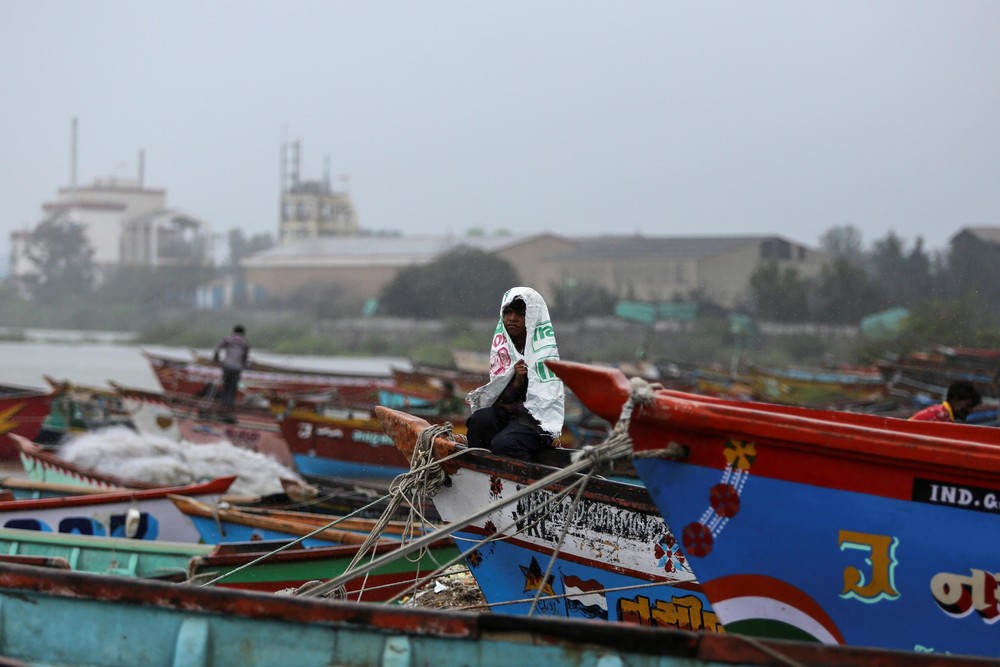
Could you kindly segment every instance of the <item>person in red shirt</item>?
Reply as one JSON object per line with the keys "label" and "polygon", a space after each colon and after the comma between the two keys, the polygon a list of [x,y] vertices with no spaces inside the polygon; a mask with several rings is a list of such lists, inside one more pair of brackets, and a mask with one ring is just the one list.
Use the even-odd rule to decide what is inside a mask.
{"label": "person in red shirt", "polygon": [[969,381],[957,380],[950,385],[947,392],[945,401],[939,404],[930,406],[919,411],[910,417],[910,420],[948,422],[965,421],[972,410],[982,402],[979,392]]}

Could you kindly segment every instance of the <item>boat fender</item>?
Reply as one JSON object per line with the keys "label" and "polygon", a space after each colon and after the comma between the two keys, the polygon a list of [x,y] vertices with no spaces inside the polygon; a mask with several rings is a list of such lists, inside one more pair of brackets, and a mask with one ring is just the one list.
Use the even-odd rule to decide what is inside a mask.
{"label": "boat fender", "polygon": [[125,528],[125,536],[129,538],[135,538],[139,530],[141,514],[137,508],[133,507],[128,509],[126,513]]}

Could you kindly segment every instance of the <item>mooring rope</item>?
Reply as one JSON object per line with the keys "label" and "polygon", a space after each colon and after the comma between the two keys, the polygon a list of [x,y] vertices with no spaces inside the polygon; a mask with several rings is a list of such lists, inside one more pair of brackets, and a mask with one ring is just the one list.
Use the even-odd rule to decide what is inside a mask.
{"label": "mooring rope", "polygon": [[[586,485],[593,476],[609,470],[615,461],[633,458],[633,444],[628,431],[634,409],[651,404],[655,399],[655,389],[641,378],[632,378],[629,398],[622,407],[621,416],[602,444],[584,447],[572,453],[569,465],[521,489],[511,496],[487,505],[434,531],[407,541],[399,549],[372,560],[364,566],[356,567],[361,557],[361,551],[345,572],[337,577],[298,594],[317,597],[383,565],[418,551],[422,552],[431,543],[453,534],[504,506],[577,474],[582,474],[582,478],[528,513],[536,513],[551,505],[579,486],[568,516],[572,517]],[[451,424],[428,426],[419,433],[413,455],[410,472],[397,477],[393,484],[398,490],[390,504],[397,507],[407,498],[429,498],[436,494],[447,478],[440,464],[448,460],[477,450],[469,448],[460,449],[439,461],[433,456],[433,443],[436,438],[451,435]],[[446,566],[464,557],[493,540],[510,537],[505,532],[516,526],[512,524],[499,529],[449,561]],[[570,525],[567,519],[547,568],[550,572],[560,552]],[[666,455],[679,455],[684,450],[672,443],[662,452]],[[409,500],[411,508],[423,505]],[[439,567],[431,576],[444,569]]]}
{"label": "mooring rope", "polygon": [[[382,536],[393,515],[404,502],[409,503],[410,511],[406,518],[401,540],[406,541],[413,538],[418,532],[414,517],[418,507],[422,507],[427,497],[432,496],[445,484],[446,475],[440,465],[434,458],[433,443],[437,437],[450,435],[452,428],[450,422],[429,426],[420,433],[411,456],[411,469],[407,472],[397,476],[390,485],[389,500],[381,516],[377,519],[365,541],[360,545],[344,572],[351,572],[365,555]],[[426,549],[422,549],[415,557],[418,562],[423,555]],[[368,573],[364,576],[366,583]]]}
{"label": "mooring rope", "polygon": [[[561,502],[563,498],[572,493],[577,487],[585,482],[585,477],[573,482],[538,505],[530,508],[524,514],[510,523],[496,528],[492,534],[477,540],[465,540],[473,543],[471,546],[449,560],[425,578],[416,582],[409,588],[401,592],[389,602],[393,602],[412,592],[437,575],[437,573],[449,567],[456,562],[465,558],[478,549],[492,542],[509,539],[521,533],[528,531],[545,517],[545,513],[551,506]],[[500,500],[487,506],[493,511],[510,503],[505,500]],[[524,523],[527,519],[537,516],[537,518],[529,523]],[[521,522],[525,524],[518,527]]]}
{"label": "mooring rope", "polygon": [[[204,586],[209,586],[219,582],[243,570],[256,565],[283,551],[292,548],[316,535],[336,526],[347,519],[351,518],[384,501],[386,498],[380,498],[344,516],[337,516],[333,521],[306,534],[294,539],[271,551],[264,553],[257,558],[220,575],[212,580],[197,585]],[[217,523],[222,520],[218,515],[218,506],[211,511]],[[221,523],[218,527],[221,533]]]}

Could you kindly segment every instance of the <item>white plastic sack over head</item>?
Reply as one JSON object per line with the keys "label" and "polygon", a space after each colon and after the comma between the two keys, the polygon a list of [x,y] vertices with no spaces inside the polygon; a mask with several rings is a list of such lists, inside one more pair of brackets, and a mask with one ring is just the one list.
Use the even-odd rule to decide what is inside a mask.
{"label": "white plastic sack over head", "polygon": [[[563,382],[543,363],[549,359],[560,359],[553,327],[547,306],[539,293],[528,287],[514,287],[505,292],[500,305],[500,318],[493,336],[490,352],[490,382],[468,393],[466,401],[473,411],[493,404],[512,378],[514,366],[523,357],[528,368],[528,391],[524,406],[538,422],[544,432],[557,439],[562,431],[564,419],[565,390]],[[519,296],[525,303],[526,340],[524,354],[520,354],[504,328],[502,313],[503,307]]]}

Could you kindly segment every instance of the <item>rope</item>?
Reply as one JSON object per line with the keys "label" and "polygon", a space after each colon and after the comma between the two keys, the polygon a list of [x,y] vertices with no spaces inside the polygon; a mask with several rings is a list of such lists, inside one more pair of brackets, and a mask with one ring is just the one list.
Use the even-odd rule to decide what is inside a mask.
{"label": "rope", "polygon": [[[656,581],[650,581],[645,583],[614,587],[607,587],[590,591],[594,593],[607,593],[643,589],[666,585],[666,582]],[[510,600],[499,602],[472,605],[456,608],[456,610],[461,611],[483,608],[501,607],[531,602],[535,598],[522,598],[520,599]],[[579,595],[576,593],[565,593],[541,596],[540,600],[544,601],[565,599]]]}
{"label": "rope", "polygon": [[[654,388],[639,377],[631,381],[630,397],[623,406],[621,416],[604,443],[596,446],[587,446],[573,453],[569,465],[521,489],[510,497],[487,505],[432,532],[415,539],[405,540],[400,549],[370,561],[366,566],[356,567],[368,545],[368,540],[344,573],[324,583],[295,593],[315,598],[341,586],[352,579],[417,551],[423,552],[431,542],[450,536],[497,509],[579,473],[586,473],[582,478],[531,511],[536,513],[558,501],[577,486],[581,487],[568,514],[570,518],[574,515],[584,488],[593,475],[608,470],[616,460],[632,458],[633,448],[628,429],[633,411],[655,401]],[[425,499],[436,494],[447,480],[440,463],[476,450],[467,448],[458,451],[439,461],[434,459],[433,442],[438,437],[451,435],[451,423],[428,426],[419,434],[411,460],[411,470],[396,478],[391,485],[391,509],[398,508],[405,498]],[[503,527],[451,560],[449,565],[496,538],[516,524]],[[570,525],[567,519],[547,568],[546,577],[551,572]],[[412,511],[423,505],[408,501]],[[532,606],[533,612],[540,594]],[[414,536],[409,528],[406,535]]]}
{"label": "rope", "polygon": [[560,552],[570,525],[576,513],[577,508],[587,485],[593,474],[593,469],[587,473],[583,479],[579,489],[567,514],[558,541],[553,549],[545,572],[542,578],[542,583],[537,590],[527,616],[533,616],[542,593],[545,584],[549,579],[552,570],[556,562]]}
{"label": "rope", "polygon": [[[380,498],[365,506],[356,510],[348,515],[337,517],[331,522],[291,541],[251,561],[222,574],[209,581],[199,584],[201,586],[210,586],[241,571],[264,561],[274,555],[297,545],[313,536],[337,525],[345,520],[350,518],[385,500],[385,498]],[[215,507],[213,514],[217,522],[221,522]]]}
{"label": "rope", "polygon": [[[523,516],[504,526],[499,527],[490,535],[479,540],[472,541],[472,546],[450,559],[435,571],[396,596],[388,602],[395,602],[409,593],[414,591],[432,579],[441,571],[460,560],[465,558],[473,552],[491,542],[508,539],[528,530],[544,518],[543,511],[560,501],[577,487],[585,482],[585,478],[574,482],[537,506],[529,509]],[[487,506],[492,511],[512,501],[498,501]],[[512,528],[516,528],[518,524],[523,522],[535,515],[539,515],[536,520],[525,524],[517,530],[510,532]]]}
{"label": "rope", "polygon": [[[410,510],[404,525],[401,542],[411,544],[429,523],[420,511],[428,498],[438,492],[446,484],[446,476],[438,461],[434,457],[433,444],[437,437],[451,435],[452,426],[449,422],[430,426],[419,433],[411,458],[411,469],[395,478],[390,485],[387,505],[365,540],[358,548],[343,574],[337,580],[354,571],[364,555],[370,551],[374,560],[373,546],[381,538],[388,523],[399,507],[406,503]],[[342,586],[327,586],[320,584],[309,588],[302,587],[293,594],[311,597],[323,595]],[[414,560],[420,561],[430,544],[420,548]],[[367,576],[371,569],[366,569],[363,573]]]}

